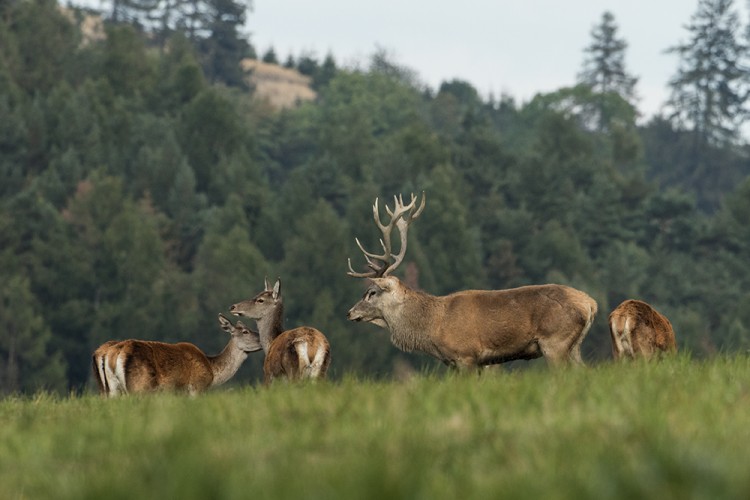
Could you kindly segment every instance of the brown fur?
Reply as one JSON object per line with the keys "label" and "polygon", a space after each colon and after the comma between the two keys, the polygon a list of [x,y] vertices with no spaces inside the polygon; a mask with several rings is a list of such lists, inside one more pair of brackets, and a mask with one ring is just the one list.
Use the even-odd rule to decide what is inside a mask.
{"label": "brown fur", "polygon": [[247,329],[239,321],[235,327],[220,315],[220,322],[223,329],[233,335],[224,350],[218,356],[208,356],[194,344],[182,342],[174,344],[161,342],[140,340],[108,341],[97,348],[93,354],[93,369],[101,395],[114,396],[125,393],[135,393],[152,392],[159,390],[171,390],[196,394],[205,390],[211,386],[220,384],[232,377],[249,353],[261,349],[258,334]]}
{"label": "brown fur", "polygon": [[[326,338],[319,330],[309,327],[300,327],[295,329],[284,331],[272,343],[264,361],[264,381],[268,383],[278,378],[285,378],[291,380],[302,380],[311,377],[312,353],[322,352],[322,364],[319,369],[319,376],[313,378],[325,378],[330,362],[330,347]],[[302,342],[306,343],[307,359],[300,359],[300,352],[299,347]]]}
{"label": "brown fur", "polygon": [[106,376],[104,375],[104,371],[106,368],[107,358],[107,354],[111,347],[119,343],[113,340],[104,343],[95,350],[92,356],[92,365],[94,377],[97,382],[100,394],[105,394],[109,393],[109,387]]}
{"label": "brown fur", "polygon": [[349,320],[371,322],[390,331],[393,344],[405,351],[422,351],[455,368],[474,368],[519,359],[531,359],[544,356],[551,365],[565,362],[582,363],[580,346],[592,323],[597,311],[597,303],[584,292],[565,286],[551,284],[490,291],[469,290],[444,296],[435,296],[412,289],[393,276],[372,279],[373,283],[359,302],[352,307],[348,314]]}
{"label": "brown fur", "polygon": [[613,310],[609,317],[610,332],[613,346],[613,358],[618,359],[629,358],[634,359],[640,357],[648,359],[664,353],[676,352],[677,348],[673,328],[669,320],[647,303],[637,300],[626,300]]}
{"label": "brown fur", "polygon": [[[469,290],[442,296],[434,296],[411,288],[390,274],[403,262],[407,246],[408,227],[421,215],[427,199],[423,193],[421,203],[417,204],[418,198],[412,194],[410,202],[405,204],[401,196],[394,197],[393,209],[386,207],[390,220],[387,224],[381,222],[378,198],[373,205],[373,218],[381,234],[382,254],[368,252],[357,239],[357,245],[363,253],[369,270],[356,272],[349,261],[349,276],[372,279],[372,283],[361,300],[348,311],[348,320],[370,322],[390,331],[392,344],[405,351],[422,351],[455,368],[471,369],[518,359],[531,359],[544,356],[551,365],[565,362],[582,363],[580,346],[590,328],[597,311],[597,303],[585,293],[562,285],[542,285],[490,291]],[[398,228],[401,247],[396,255],[392,248],[392,230]]]}
{"label": "brown fur", "polygon": [[330,364],[330,345],[324,334],[315,328],[305,326],[285,331],[283,327],[283,300],[280,290],[281,284],[279,279],[272,288],[266,280],[265,290],[252,298],[230,306],[230,312],[238,316],[244,316],[256,320],[262,345],[266,355],[264,362],[264,383],[269,384],[275,379],[297,380],[325,378]]}

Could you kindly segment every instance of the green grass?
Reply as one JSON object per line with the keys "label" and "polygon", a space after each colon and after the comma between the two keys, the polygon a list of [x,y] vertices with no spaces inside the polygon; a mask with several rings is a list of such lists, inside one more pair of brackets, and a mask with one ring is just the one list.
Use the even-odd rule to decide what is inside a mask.
{"label": "green grass", "polygon": [[488,373],[480,377],[423,375],[403,383],[375,382],[349,378],[340,382],[219,390],[194,398],[166,394],[105,400],[95,396],[62,398],[48,395],[0,400],[0,498],[109,498],[210,499],[221,498],[376,498],[597,498],[750,498],[750,356],[729,356],[700,362],[684,356],[658,363],[604,364],[583,369],[539,370]]}

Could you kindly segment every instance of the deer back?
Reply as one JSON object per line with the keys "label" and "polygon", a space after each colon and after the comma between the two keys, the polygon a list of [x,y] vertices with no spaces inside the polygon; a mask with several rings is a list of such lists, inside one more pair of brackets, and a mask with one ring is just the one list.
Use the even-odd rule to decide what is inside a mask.
{"label": "deer back", "polygon": [[266,355],[264,362],[264,383],[269,383],[275,379],[282,378],[290,380],[312,379],[325,378],[330,361],[330,346],[324,334],[315,328],[309,327],[301,327],[290,330],[284,331],[273,340]]}
{"label": "deer back", "polygon": [[109,361],[113,368],[119,382],[124,388],[126,392],[133,393],[150,392],[158,390],[174,390],[195,393],[205,390],[213,382],[213,374],[205,354],[193,344],[187,343],[170,344],[161,342],[136,340],[127,340],[115,345],[110,351]]}
{"label": "deer back", "polygon": [[625,357],[635,358],[640,357],[649,358],[662,353],[676,351],[677,347],[673,327],[667,318],[645,302],[637,300],[626,300],[613,310],[609,317],[610,332],[613,345],[613,355],[616,360]]}
{"label": "deer back", "polygon": [[550,284],[529,286],[512,289],[484,291],[465,291],[442,297],[444,312],[438,323],[431,328],[439,334],[435,340],[444,352],[452,355],[460,364],[485,365],[516,359],[531,359],[543,356],[552,364],[567,361],[580,362],[580,345],[591,325],[597,310],[596,302],[586,294],[578,290],[561,285]]}

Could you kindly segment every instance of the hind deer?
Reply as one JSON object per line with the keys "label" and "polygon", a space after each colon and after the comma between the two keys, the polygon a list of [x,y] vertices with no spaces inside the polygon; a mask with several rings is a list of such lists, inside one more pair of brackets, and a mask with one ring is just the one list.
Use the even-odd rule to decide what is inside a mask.
{"label": "hind deer", "polygon": [[626,358],[634,359],[640,357],[648,359],[664,353],[676,352],[677,348],[673,328],[669,320],[647,303],[637,300],[625,300],[609,315],[609,324],[613,347],[613,356],[615,360]]}
{"label": "hind deer", "polygon": [[[372,323],[390,331],[392,344],[406,352],[419,351],[435,357],[450,367],[465,370],[520,359],[531,359],[543,356],[553,365],[570,362],[582,365],[580,346],[591,326],[597,311],[597,303],[584,292],[563,285],[549,284],[502,290],[466,290],[443,296],[436,296],[411,288],[391,274],[402,262],[406,252],[408,227],[422,212],[425,206],[424,192],[420,205],[416,206],[417,198],[412,194],[410,203],[404,204],[402,197],[394,198],[394,208],[384,207],[391,220],[386,224],[381,223],[378,199],[373,206],[374,221],[381,233],[382,254],[369,253],[356,238],[356,243],[364,255],[369,271],[355,272],[349,259],[349,276],[369,279],[371,283],[360,300],[348,312],[348,320]],[[400,252],[393,256],[391,234],[394,227],[398,228],[400,239]]]}
{"label": "hind deer", "polygon": [[325,378],[330,362],[330,346],[324,334],[315,328],[305,326],[285,331],[283,325],[283,299],[281,293],[281,283],[279,278],[272,288],[266,279],[264,290],[253,298],[232,305],[229,310],[233,314],[256,320],[261,345],[266,355],[263,366],[264,376],[264,383],[268,384],[279,378],[291,380],[314,379]]}
{"label": "hind deer", "polygon": [[250,353],[262,350],[258,333],[250,330],[239,321],[234,325],[225,317],[219,313],[220,327],[231,335],[229,342],[218,356],[208,356],[194,344],[183,342],[174,344],[161,342],[137,340],[109,341],[98,347],[93,354],[93,371],[102,395],[112,397],[122,394],[152,392],[160,390],[184,391],[192,395],[199,393],[210,387],[222,384],[233,377]]}

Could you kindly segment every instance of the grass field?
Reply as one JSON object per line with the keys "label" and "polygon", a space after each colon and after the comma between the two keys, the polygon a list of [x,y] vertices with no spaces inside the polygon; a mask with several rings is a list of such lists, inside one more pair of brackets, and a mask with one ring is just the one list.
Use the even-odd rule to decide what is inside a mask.
{"label": "grass field", "polygon": [[484,373],[483,377],[422,375],[403,383],[366,381],[352,377],[339,382],[219,390],[194,398],[167,394],[106,400],[93,396],[55,396],[11,397],[0,401],[0,498],[110,499],[331,498],[363,499],[418,498],[597,498],[750,498],[750,356],[727,356],[699,362],[684,356],[658,363],[604,364],[588,368]]}

